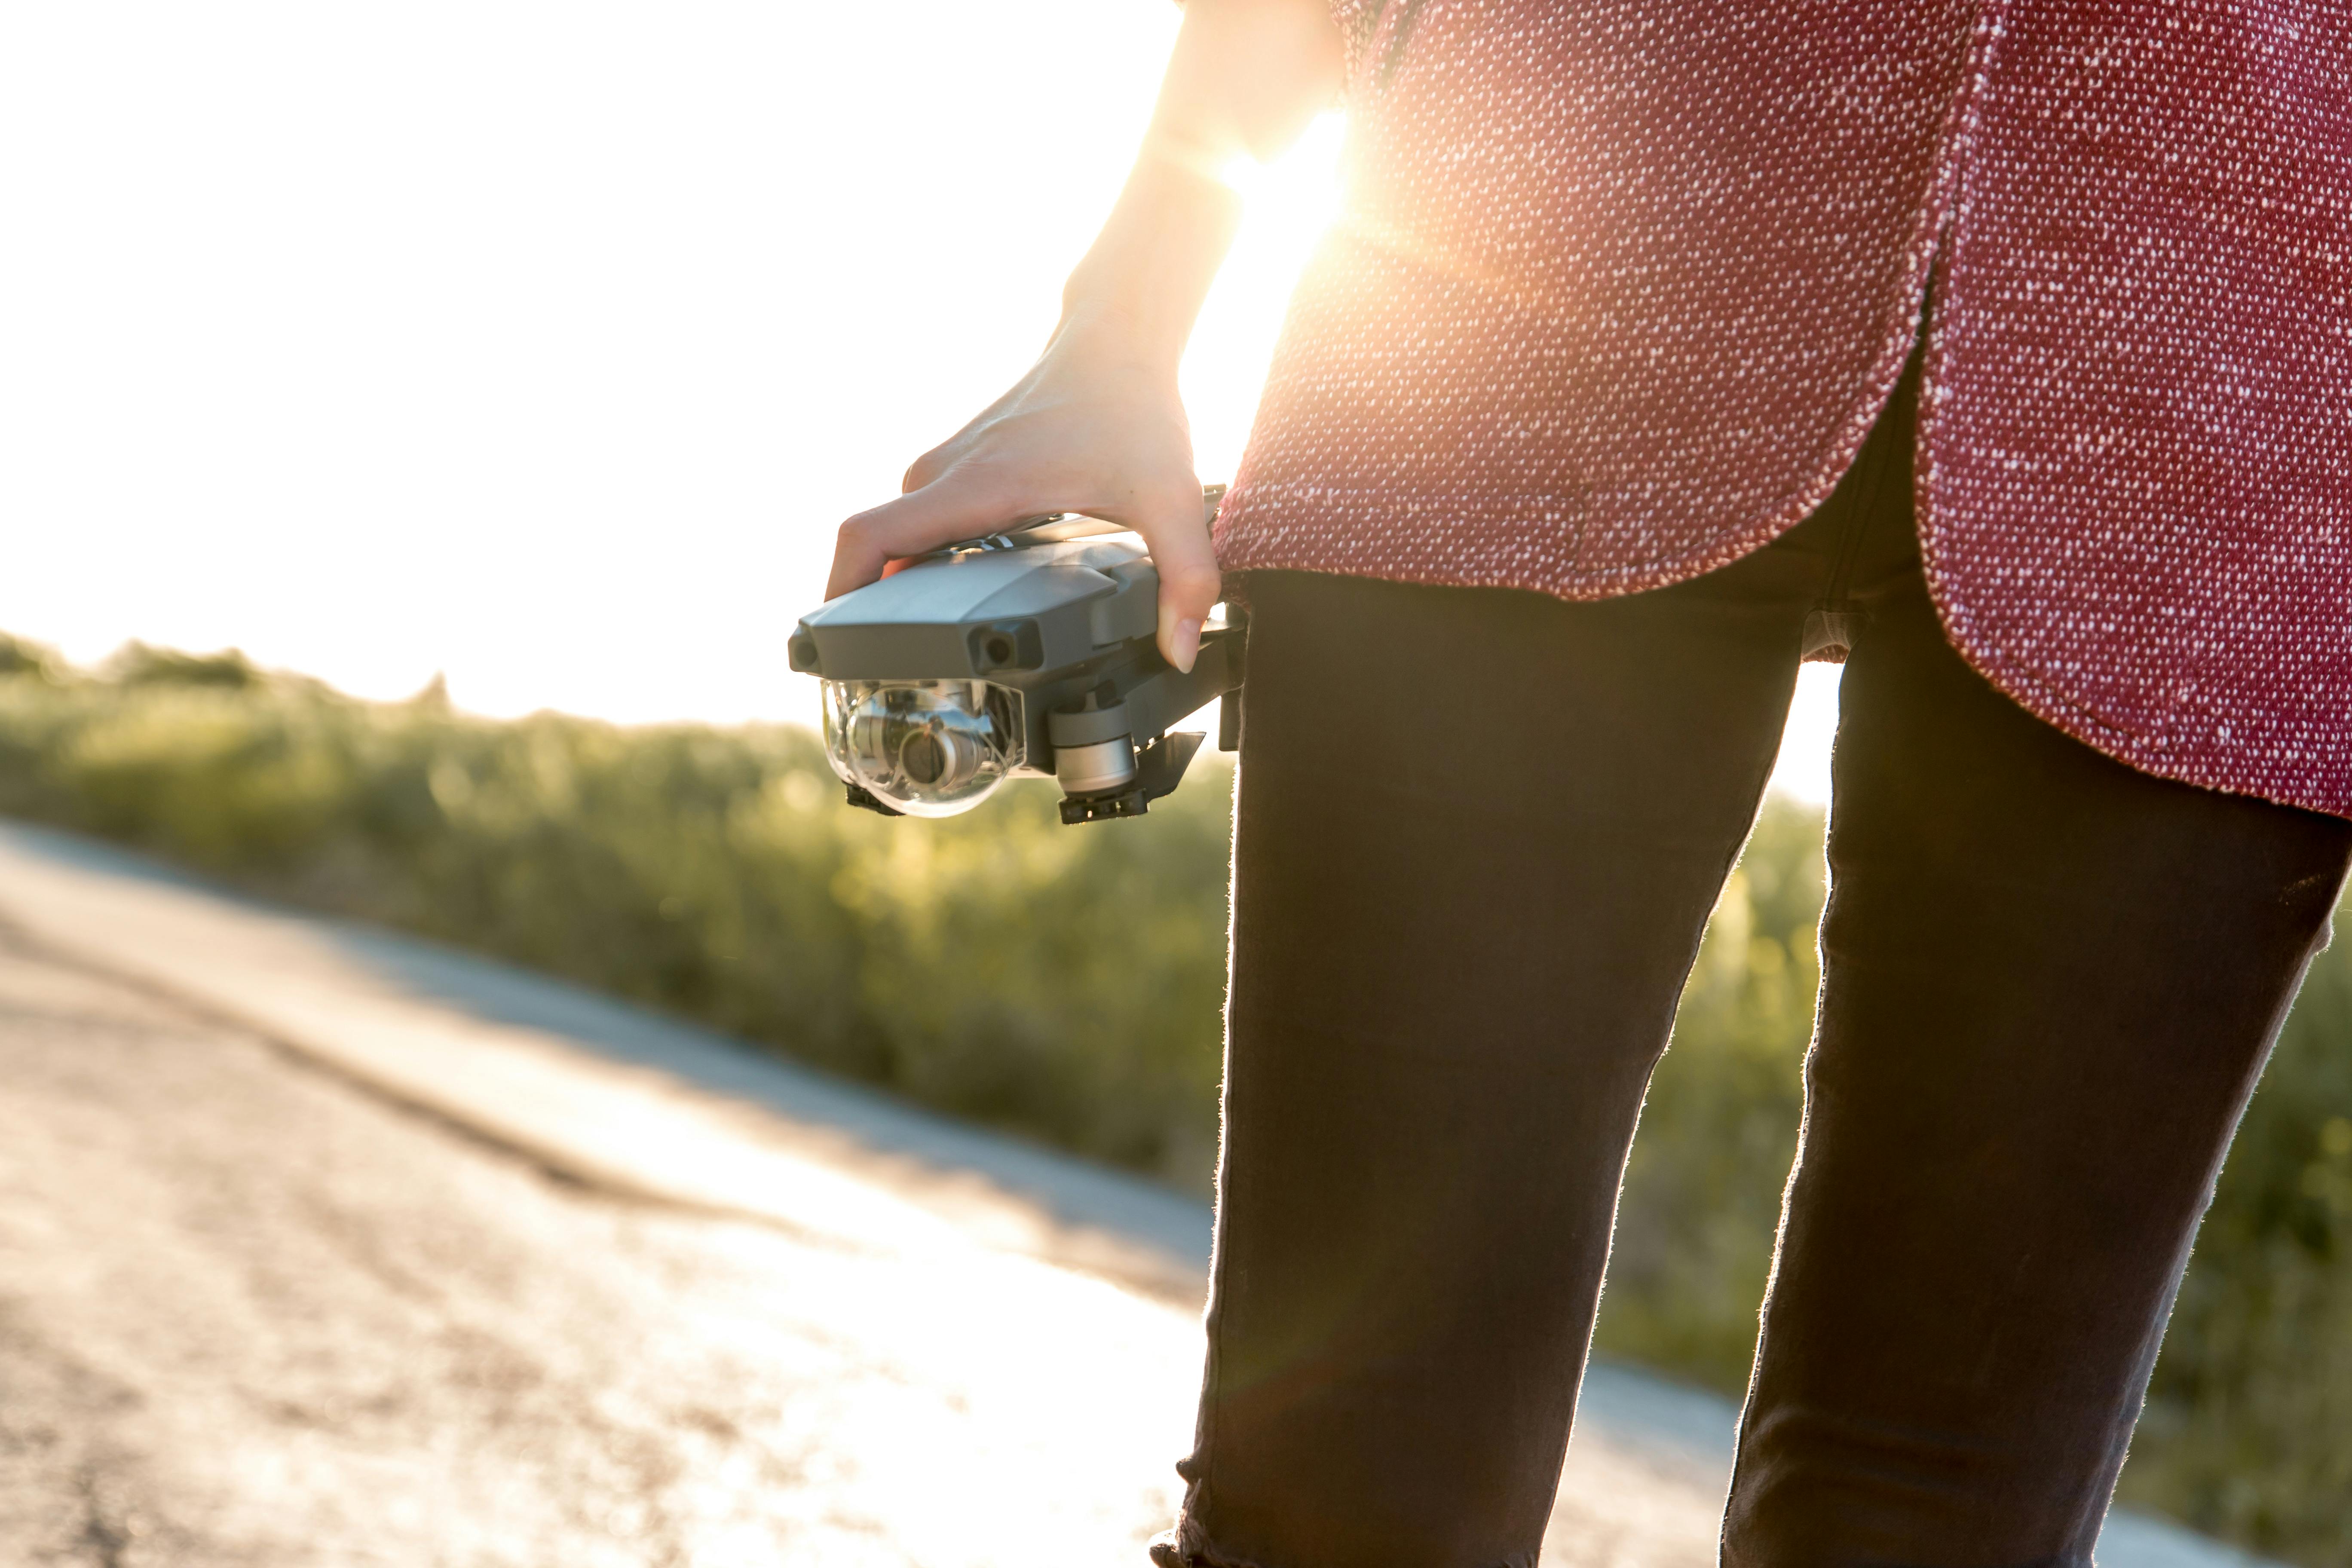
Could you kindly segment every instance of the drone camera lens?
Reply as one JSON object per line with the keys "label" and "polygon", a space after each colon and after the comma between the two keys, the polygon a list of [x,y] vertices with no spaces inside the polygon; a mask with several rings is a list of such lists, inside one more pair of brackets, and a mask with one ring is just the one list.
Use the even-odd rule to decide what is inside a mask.
{"label": "drone camera lens", "polygon": [[970,808],[993,791],[1024,759],[1018,692],[976,679],[941,681],[826,681],[826,741],[828,759],[838,775],[904,815],[942,817]]}
{"label": "drone camera lens", "polygon": [[925,730],[908,737],[899,752],[900,766],[911,781],[922,785],[936,785],[949,770],[947,750],[935,734]]}

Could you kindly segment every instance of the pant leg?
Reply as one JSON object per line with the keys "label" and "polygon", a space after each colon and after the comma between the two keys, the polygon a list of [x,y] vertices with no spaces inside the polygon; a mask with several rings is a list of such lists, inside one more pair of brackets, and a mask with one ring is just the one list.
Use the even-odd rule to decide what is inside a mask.
{"label": "pant leg", "polygon": [[2089,1562],[2192,1238],[2237,1120],[2331,909],[2352,849],[2352,823],[2157,779],[2114,762],[2025,713],[1970,670],[1945,640],[1916,571],[1883,587],[1843,675],[1823,943],[1824,996],[1808,1069],[1805,1119],[1727,1515],[1724,1563],[1741,1566],[2076,1564]]}
{"label": "pant leg", "polygon": [[1629,1138],[1706,916],[1750,824],[1778,746],[1806,609],[1820,588],[1819,555],[1769,550],[1724,574],[1660,593],[1580,605],[1507,591],[1411,586],[1295,574],[1255,574],[1249,672],[1237,807],[1232,984],[1208,1367],[1184,1517],[1159,1560],[1278,1568],[1475,1568],[1534,1562],[1559,1474]]}

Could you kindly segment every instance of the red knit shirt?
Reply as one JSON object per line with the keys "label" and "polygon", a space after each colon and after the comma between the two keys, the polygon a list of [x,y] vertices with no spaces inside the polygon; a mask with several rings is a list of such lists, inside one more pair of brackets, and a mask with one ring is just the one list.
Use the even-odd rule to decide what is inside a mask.
{"label": "red knit shirt", "polygon": [[1848,466],[1902,368],[1934,279],[1919,437],[1918,505],[1929,583],[1955,646],[2004,692],[2069,733],[2146,772],[2352,816],[2352,10],[2336,0],[1336,0],[1353,47],[1347,206],[1295,299],[1251,443],[1218,523],[1223,564],[1524,588],[1584,600],[1661,586],[1726,564],[1806,516]]}

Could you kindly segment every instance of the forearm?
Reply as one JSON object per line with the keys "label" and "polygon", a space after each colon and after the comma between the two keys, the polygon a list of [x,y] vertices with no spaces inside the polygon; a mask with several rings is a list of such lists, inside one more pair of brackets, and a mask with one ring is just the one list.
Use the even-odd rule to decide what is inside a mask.
{"label": "forearm", "polygon": [[1337,94],[1341,72],[1340,39],[1324,0],[1192,0],[1137,163],[1102,233],[1065,287],[1062,331],[1113,340],[1121,352],[1171,374],[1239,221],[1240,199],[1225,176],[1243,159],[1265,160],[1280,153]]}
{"label": "forearm", "polygon": [[908,469],[901,496],[843,522],[827,591],[832,597],[876,580],[889,563],[1027,515],[1076,510],[1133,527],[1148,542],[1158,574],[1158,648],[1172,667],[1191,670],[1221,584],[1175,378],[1184,342],[1239,219],[1239,196],[1222,177],[1237,159],[1276,154],[1338,93],[1342,45],[1323,0],[1192,0],[1142,152],[1108,224],[1066,288],[1064,315],[1047,352],[1003,397]]}

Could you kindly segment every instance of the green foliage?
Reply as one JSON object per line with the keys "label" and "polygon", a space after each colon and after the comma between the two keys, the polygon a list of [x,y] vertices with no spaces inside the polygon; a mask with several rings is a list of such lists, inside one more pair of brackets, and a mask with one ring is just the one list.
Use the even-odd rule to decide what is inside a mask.
{"label": "green foliage", "polygon": [[1231,771],[1212,758],[1139,829],[1063,829],[1050,785],[1013,786],[982,813],[919,830],[846,809],[813,736],[794,727],[622,729],[549,713],[502,724],[451,714],[435,694],[408,704],[361,704],[309,681],[260,674],[235,655],[202,660],[134,648],[93,679],[27,654],[0,683],[0,810],[147,847],[257,890],[467,945],[684,1015],[956,1111],[1205,1190],[1214,1146]]}
{"label": "green foliage", "polygon": [[[2194,1252],[2119,1492],[2126,1500],[2258,1550],[2311,1564],[2352,1565],[2352,942],[2340,941],[2315,962],[2242,1124]],[[1769,804],[1717,908],[1679,1009],[1673,1043],[1654,1079],[1631,1161],[1597,1340],[1601,1348],[1738,1394],[1745,1386],[1782,1190],[1795,1147],[1818,967],[1814,931],[1824,894],[1821,815],[1779,800]]]}
{"label": "green foliage", "polygon": [[[257,890],[477,948],[681,1014],[941,1107],[1204,1191],[1214,1151],[1231,777],[1213,756],[1142,826],[1065,830],[1049,785],[1014,786],[979,813],[914,830],[844,808],[813,736],[792,727],[623,729],[546,713],[505,724],[450,713],[436,687],[409,704],[363,704],[228,655],[204,658],[134,647],[90,677],[32,646],[0,637],[0,810],[140,845]],[[2183,1290],[2124,1486],[2130,1499],[2274,1554],[2352,1567],[2352,942],[2316,963],[2226,1169]],[[1633,1153],[1598,1341],[1606,1349],[1735,1394],[1743,1386],[1797,1121],[1818,970],[1813,931],[1824,891],[1819,812],[1770,802],[1709,926]]]}
{"label": "green foliage", "polygon": [[26,675],[42,677],[56,662],[56,657],[50,649],[0,632],[0,677]]}
{"label": "green foliage", "polygon": [[107,677],[118,685],[129,686],[151,684],[208,686],[241,689],[263,684],[266,676],[236,648],[208,655],[192,655],[133,641],[125,645],[108,663]]}
{"label": "green foliage", "polygon": [[2352,943],[2345,906],[2338,909],[2336,943],[2315,962],[2240,1130],[2183,1285],[2122,1488],[2125,1497],[2178,1515],[2199,1528],[2308,1563],[2352,1564]]}
{"label": "green foliage", "polygon": [[1672,1043],[1651,1084],[1628,1169],[1596,1342],[1609,1353],[1680,1373],[1735,1395],[1745,1387],[1774,1241],[1781,1189],[1793,1155],[1801,1101],[1801,1059],[1811,1032],[1819,964],[1814,932],[1823,900],[1822,820],[1819,812],[1775,796],[1768,802],[1740,861],[1720,898],[1678,1010]]}

